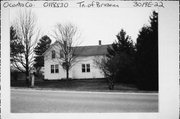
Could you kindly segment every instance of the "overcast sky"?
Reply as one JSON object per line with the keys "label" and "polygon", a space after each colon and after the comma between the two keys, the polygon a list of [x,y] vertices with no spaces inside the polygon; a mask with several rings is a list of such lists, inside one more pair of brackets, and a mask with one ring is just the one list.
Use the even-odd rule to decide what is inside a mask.
{"label": "overcast sky", "polygon": [[[133,41],[135,42],[138,35],[139,30],[146,24],[149,24],[149,17],[152,13],[152,9],[128,8],[100,8],[102,9],[94,8],[68,8],[64,9],[42,8],[34,8],[33,10],[37,17],[38,21],[37,20],[37,25],[41,30],[41,32],[45,35],[46,35],[50,36],[54,43],[54,39],[51,36],[56,24],[59,23],[72,23],[77,26],[81,35],[80,40],[83,42],[79,45],[97,45],[99,40],[101,40],[103,45],[104,44],[111,44],[116,38],[116,36],[121,29],[124,29],[128,35],[130,35]],[[12,22],[16,16],[19,9],[11,9],[10,14],[10,21]]]}

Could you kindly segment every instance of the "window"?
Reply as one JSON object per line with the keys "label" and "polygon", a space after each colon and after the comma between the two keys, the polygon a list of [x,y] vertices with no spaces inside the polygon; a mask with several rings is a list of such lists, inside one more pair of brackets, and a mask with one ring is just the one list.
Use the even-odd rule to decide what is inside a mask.
{"label": "window", "polygon": [[58,64],[56,65],[51,65],[51,73],[59,73],[59,65]]}
{"label": "window", "polygon": [[59,65],[55,65],[55,73],[59,73]]}
{"label": "window", "polygon": [[87,73],[88,72],[90,72],[90,64],[86,64]]}
{"label": "window", "polygon": [[90,72],[90,64],[82,64],[82,70],[83,74],[85,72]]}
{"label": "window", "polygon": [[52,50],[52,59],[56,58],[55,57],[55,50]]}
{"label": "window", "polygon": [[51,73],[54,73],[54,65],[51,65]]}
{"label": "window", "polygon": [[85,72],[85,64],[82,64],[82,72]]}
{"label": "window", "polygon": [[60,51],[60,58],[64,58],[64,56],[63,51]]}

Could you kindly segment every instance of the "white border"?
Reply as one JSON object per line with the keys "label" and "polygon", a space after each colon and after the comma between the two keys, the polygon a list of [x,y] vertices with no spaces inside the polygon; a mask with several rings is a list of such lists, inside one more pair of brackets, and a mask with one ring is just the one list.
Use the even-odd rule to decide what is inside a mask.
{"label": "white border", "polygon": [[[159,92],[159,113],[71,113],[73,114],[67,113],[36,113],[30,114],[32,113],[16,114],[10,113],[10,75],[9,54],[10,50],[9,46],[9,10],[7,7],[6,9],[1,6],[1,26],[2,24],[1,31],[1,49],[2,47],[1,54],[1,90],[2,88],[1,95],[1,101],[2,105],[1,112],[2,119],[37,119],[41,118],[45,119],[64,118],[68,119],[73,118],[84,119],[95,119],[93,118],[102,119],[116,118],[125,119],[178,119],[179,117],[179,59],[179,12],[178,14],[179,8],[179,1],[163,1],[165,8],[159,8],[159,67],[159,85],[160,83]],[[132,7],[132,1],[125,2],[115,1],[120,3],[122,8],[125,7]],[[36,2],[37,6],[41,7],[42,1],[40,2]]]}

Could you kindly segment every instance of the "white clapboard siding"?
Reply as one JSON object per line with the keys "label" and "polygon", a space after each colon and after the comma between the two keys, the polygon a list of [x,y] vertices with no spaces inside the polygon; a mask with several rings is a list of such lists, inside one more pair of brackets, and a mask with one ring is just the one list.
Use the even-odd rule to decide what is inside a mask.
{"label": "white clapboard siding", "polygon": [[[104,76],[102,72],[94,63],[94,58],[98,57],[96,56],[92,56],[93,55],[89,56],[80,56],[76,58],[77,61],[70,70],[69,73],[69,78],[76,79],[85,79],[100,78],[104,78]],[[59,80],[65,78],[66,78],[66,72],[62,67],[60,64],[61,62],[59,61],[60,53],[60,47],[57,46],[57,44],[53,44],[53,46],[48,49],[44,54],[44,78],[47,80]],[[58,64],[59,66],[59,73],[51,73],[51,65],[56,65]],[[90,72],[82,72],[82,64],[90,64]],[[52,59],[52,50],[55,50],[56,54],[56,58],[54,59]],[[101,55],[98,56],[101,57]]]}

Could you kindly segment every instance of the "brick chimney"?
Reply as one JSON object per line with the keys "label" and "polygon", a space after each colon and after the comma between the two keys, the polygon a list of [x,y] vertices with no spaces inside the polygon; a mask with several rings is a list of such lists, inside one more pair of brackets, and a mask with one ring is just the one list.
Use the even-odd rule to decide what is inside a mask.
{"label": "brick chimney", "polygon": [[101,45],[101,40],[99,40],[99,45]]}

